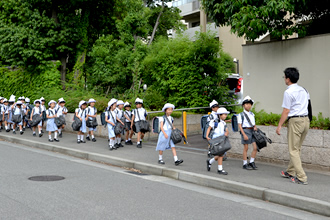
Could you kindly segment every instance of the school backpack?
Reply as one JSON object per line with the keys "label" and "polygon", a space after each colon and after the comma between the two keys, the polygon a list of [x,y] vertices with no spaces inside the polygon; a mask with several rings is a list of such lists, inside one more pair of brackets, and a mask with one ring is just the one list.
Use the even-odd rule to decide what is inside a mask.
{"label": "school backpack", "polygon": [[[214,117],[211,113],[210,115],[206,115],[202,116],[201,121],[201,125],[202,135],[203,139],[207,139],[206,137],[208,126],[209,128],[209,122],[214,119]],[[208,118],[210,118],[210,121],[207,121]],[[216,125],[215,129],[217,127]]]}
{"label": "school backpack", "polygon": [[[153,133],[155,133],[159,134],[161,132],[160,125],[160,117],[154,117],[152,121],[152,129]],[[165,115],[162,116],[164,119],[163,125],[164,123],[164,126],[166,122],[165,117]]]}
{"label": "school backpack", "polygon": [[30,119],[32,110],[34,107],[34,105],[30,104],[27,106],[28,113],[27,114],[27,118]]}
{"label": "school backpack", "polygon": [[100,116],[101,120],[101,124],[106,127],[107,122],[105,120],[105,112],[102,112]]}
{"label": "school backpack", "polygon": [[12,120],[13,122],[17,124],[21,122],[22,122],[22,108],[20,108],[20,114],[18,115],[14,115],[15,112],[17,107],[15,107],[13,111]]}
{"label": "school backpack", "polygon": [[244,118],[243,112],[239,113],[241,114],[237,114],[233,115],[231,119],[232,120],[231,124],[232,122],[232,128],[233,132],[237,132],[239,131],[238,122],[238,118],[237,120],[238,115],[241,115],[242,120],[242,124],[243,124]]}

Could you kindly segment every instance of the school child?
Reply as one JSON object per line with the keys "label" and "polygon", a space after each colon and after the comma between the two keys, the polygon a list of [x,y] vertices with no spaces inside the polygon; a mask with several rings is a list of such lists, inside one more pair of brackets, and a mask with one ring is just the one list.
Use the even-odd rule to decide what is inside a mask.
{"label": "school child", "polygon": [[105,113],[105,120],[107,123],[108,132],[109,140],[109,148],[111,152],[114,148],[115,150],[117,149],[115,145],[115,136],[114,129],[117,121],[116,118],[116,114],[115,110],[117,106],[117,100],[113,98],[108,103],[108,107]]}
{"label": "school child", "polygon": [[3,105],[4,98],[2,97],[0,97],[0,118],[1,116],[0,121],[0,133],[3,128],[4,120],[4,118],[3,120],[4,116],[3,108],[4,104]]}
{"label": "school child", "polygon": [[22,118],[21,122],[17,123],[14,123],[13,121],[13,134],[16,134],[16,131],[15,130],[17,125],[19,126],[20,134],[22,135],[24,133],[22,128],[23,124],[23,116],[25,113],[22,105],[23,105],[22,101],[17,101],[16,104],[15,104],[11,106],[12,112],[13,117],[15,115],[21,115],[21,120]]}
{"label": "school child", "polygon": [[[122,110],[124,106],[124,102],[122,100],[118,100],[117,103],[117,107],[115,111],[116,112],[116,116],[117,122],[118,122],[125,126],[124,119],[123,121],[124,115],[123,110]],[[121,143],[121,134],[117,134],[115,138],[115,143],[116,141],[115,146],[116,148],[123,147],[124,147]]]}
{"label": "school child", "polygon": [[[30,99],[26,97],[25,100],[25,119],[23,123],[23,132],[24,130],[24,126],[25,128],[28,124],[28,121],[30,117],[31,113],[33,107],[30,104]],[[25,126],[24,124],[25,122]]]}
{"label": "school child", "polygon": [[[237,118],[238,127],[239,127],[241,135],[241,142],[244,146],[243,155],[243,169],[250,170],[252,169],[256,171],[257,167],[255,163],[255,160],[257,152],[257,146],[255,140],[255,139],[252,134],[253,134],[253,130],[257,130],[257,128],[255,124],[255,117],[253,113],[251,111],[252,106],[254,102],[249,96],[246,96],[243,101],[242,105],[244,109],[243,113],[239,114]],[[249,163],[247,163],[247,157],[248,145],[252,143],[253,149]]]}
{"label": "school child", "polygon": [[[206,134],[207,140],[210,140],[224,135],[228,137],[229,132],[228,128],[227,128],[225,120],[227,116],[229,113],[226,108],[221,107],[217,111],[217,116],[216,118],[211,120],[209,124],[209,127]],[[206,164],[207,162],[207,169],[209,172],[211,168],[211,164],[215,161],[218,161],[218,168],[217,172],[220,174],[224,175],[228,175],[228,174],[223,168],[222,164],[224,155],[217,155],[219,156],[215,156],[211,159],[207,159]],[[213,129],[214,132],[212,138],[209,136],[210,132]]]}
{"label": "school child", "polygon": [[130,110],[131,106],[129,102],[125,102],[124,107],[125,126],[126,134],[125,145],[133,145],[131,139],[134,133],[130,126],[132,121],[132,112]]}
{"label": "school child", "polygon": [[[95,107],[96,100],[92,98],[91,99],[90,98],[88,102],[89,104],[87,112],[88,110],[88,120],[92,120],[94,117],[96,120],[97,114],[97,109]],[[86,138],[88,141],[93,140],[91,141],[96,142],[95,136],[94,135],[94,131],[96,131],[96,127],[88,127],[89,131],[89,133],[88,133]],[[90,139],[90,135],[91,137],[93,139]]]}
{"label": "school child", "polygon": [[174,162],[176,166],[184,162],[183,161],[178,159],[174,143],[173,142],[170,137],[171,137],[172,128],[172,126],[174,130],[175,128],[173,124],[173,118],[170,116],[175,108],[174,104],[166,103],[163,108],[162,111],[166,114],[162,117],[159,117],[160,125],[161,132],[159,133],[156,151],[159,151],[159,158],[158,163],[161,164],[166,164],[163,160],[163,151],[168,150],[166,149],[171,149],[174,158]]}
{"label": "school child", "polygon": [[2,118],[3,116],[3,120],[5,127],[5,129],[8,133],[7,129],[8,131],[8,122],[7,124],[8,116],[8,100],[5,98],[4,97],[2,108],[3,115]]}
{"label": "school child", "polygon": [[[57,112],[57,117],[63,117],[63,120],[65,120],[65,116],[67,115],[68,111],[68,110],[65,106],[66,103],[64,99],[63,98],[59,98],[61,99],[58,99],[58,103],[56,108],[55,108]],[[66,124],[64,123],[62,126],[58,127],[58,129],[59,137],[62,138],[62,131],[65,127]]]}
{"label": "school child", "polygon": [[40,99],[41,103],[40,107],[41,105],[42,114],[43,114],[41,133],[44,133],[43,129],[44,123],[47,119],[46,114],[46,110],[45,101],[44,97],[41,97]]}
{"label": "school child", "polygon": [[22,109],[23,107],[25,114],[24,112],[23,119],[23,130],[24,132],[27,124],[26,115],[28,113],[28,109],[27,104],[25,99],[27,99],[23,96],[19,98],[21,99],[19,100],[21,100],[23,104],[22,105]]}
{"label": "school child", "polygon": [[57,129],[58,129],[55,123],[55,118],[57,117],[57,113],[55,109],[56,102],[53,100],[51,100],[48,104],[49,107],[47,111],[46,109],[47,124],[46,127],[46,131],[48,131],[49,138],[49,142],[53,142],[53,140],[51,136],[51,133],[54,132],[54,141],[59,142],[59,140],[57,137],[58,133]]}
{"label": "school child", "polygon": [[8,101],[8,106],[7,115],[8,115],[7,119],[7,123],[8,127],[7,126],[6,132],[10,132],[10,131],[13,127],[12,114],[13,116],[12,107],[13,105],[14,107],[15,100],[15,96],[13,95],[11,95]]}
{"label": "school child", "polygon": [[86,143],[86,141],[84,141],[84,132],[85,134],[87,129],[86,126],[86,120],[88,119],[87,115],[87,102],[83,100],[79,102],[79,109],[78,107],[75,111],[76,118],[77,116],[82,122],[82,127],[81,125],[79,132],[78,130],[77,141],[78,144],[82,143]]}
{"label": "school child", "polygon": [[142,143],[144,136],[144,131],[143,133],[140,129],[140,126],[138,122],[144,120],[146,120],[147,112],[142,106],[143,104],[143,100],[139,98],[138,97],[135,101],[136,109],[135,108],[132,112],[132,117],[131,128],[133,131],[133,124],[134,122],[136,129],[137,134],[138,132],[137,139],[137,148],[142,148]]}
{"label": "school child", "polygon": [[[42,116],[41,103],[41,101],[39,100],[35,100],[34,103],[35,107],[33,107],[32,111],[31,109],[30,120],[32,121],[33,116],[39,114],[41,118]],[[41,137],[44,135],[41,133],[42,125],[42,121],[40,121],[39,124],[33,127],[32,126],[33,132],[33,136],[36,136],[36,127],[38,127],[39,135],[39,137]]]}

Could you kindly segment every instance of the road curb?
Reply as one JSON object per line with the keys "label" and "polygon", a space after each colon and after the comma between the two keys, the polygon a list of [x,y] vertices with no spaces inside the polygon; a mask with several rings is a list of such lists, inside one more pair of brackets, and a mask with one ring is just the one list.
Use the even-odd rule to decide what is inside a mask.
{"label": "road curb", "polygon": [[118,166],[137,169],[147,174],[163,176],[186,182],[217,189],[234,193],[274,203],[322,215],[330,217],[330,203],[324,201],[301,196],[257,186],[253,185],[214,177],[175,169],[168,168],[156,165],[141,162],[137,162],[116,157],[72,149],[70,148],[62,147],[51,144],[28,140],[24,140],[14,137],[0,134],[0,138],[1,138],[9,142],[21,144],[26,146],[38,148],[63,154],[83,159],[106,163]]}

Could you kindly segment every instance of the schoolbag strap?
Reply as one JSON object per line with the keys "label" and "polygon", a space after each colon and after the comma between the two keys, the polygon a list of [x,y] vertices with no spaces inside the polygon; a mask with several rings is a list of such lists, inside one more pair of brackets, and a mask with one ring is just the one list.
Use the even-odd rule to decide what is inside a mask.
{"label": "schoolbag strap", "polygon": [[140,122],[141,120],[139,114],[139,113],[138,109],[136,109],[139,120]]}
{"label": "schoolbag strap", "polygon": [[244,111],[243,113],[251,127],[253,127],[253,126],[250,119],[246,113]]}
{"label": "schoolbag strap", "polygon": [[167,116],[165,115],[164,115],[166,120],[170,125],[170,126],[173,131],[173,129],[172,122],[171,124]]}

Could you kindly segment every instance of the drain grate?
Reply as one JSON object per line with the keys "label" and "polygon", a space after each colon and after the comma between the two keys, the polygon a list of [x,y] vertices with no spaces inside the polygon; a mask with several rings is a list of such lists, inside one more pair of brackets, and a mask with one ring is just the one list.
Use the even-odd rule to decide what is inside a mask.
{"label": "drain grate", "polygon": [[128,173],[137,175],[142,176],[147,176],[150,174],[141,173],[133,171],[125,171]]}
{"label": "drain grate", "polygon": [[29,180],[34,181],[55,181],[64,180],[65,178],[66,177],[52,175],[49,175],[45,176],[35,176],[28,178]]}

